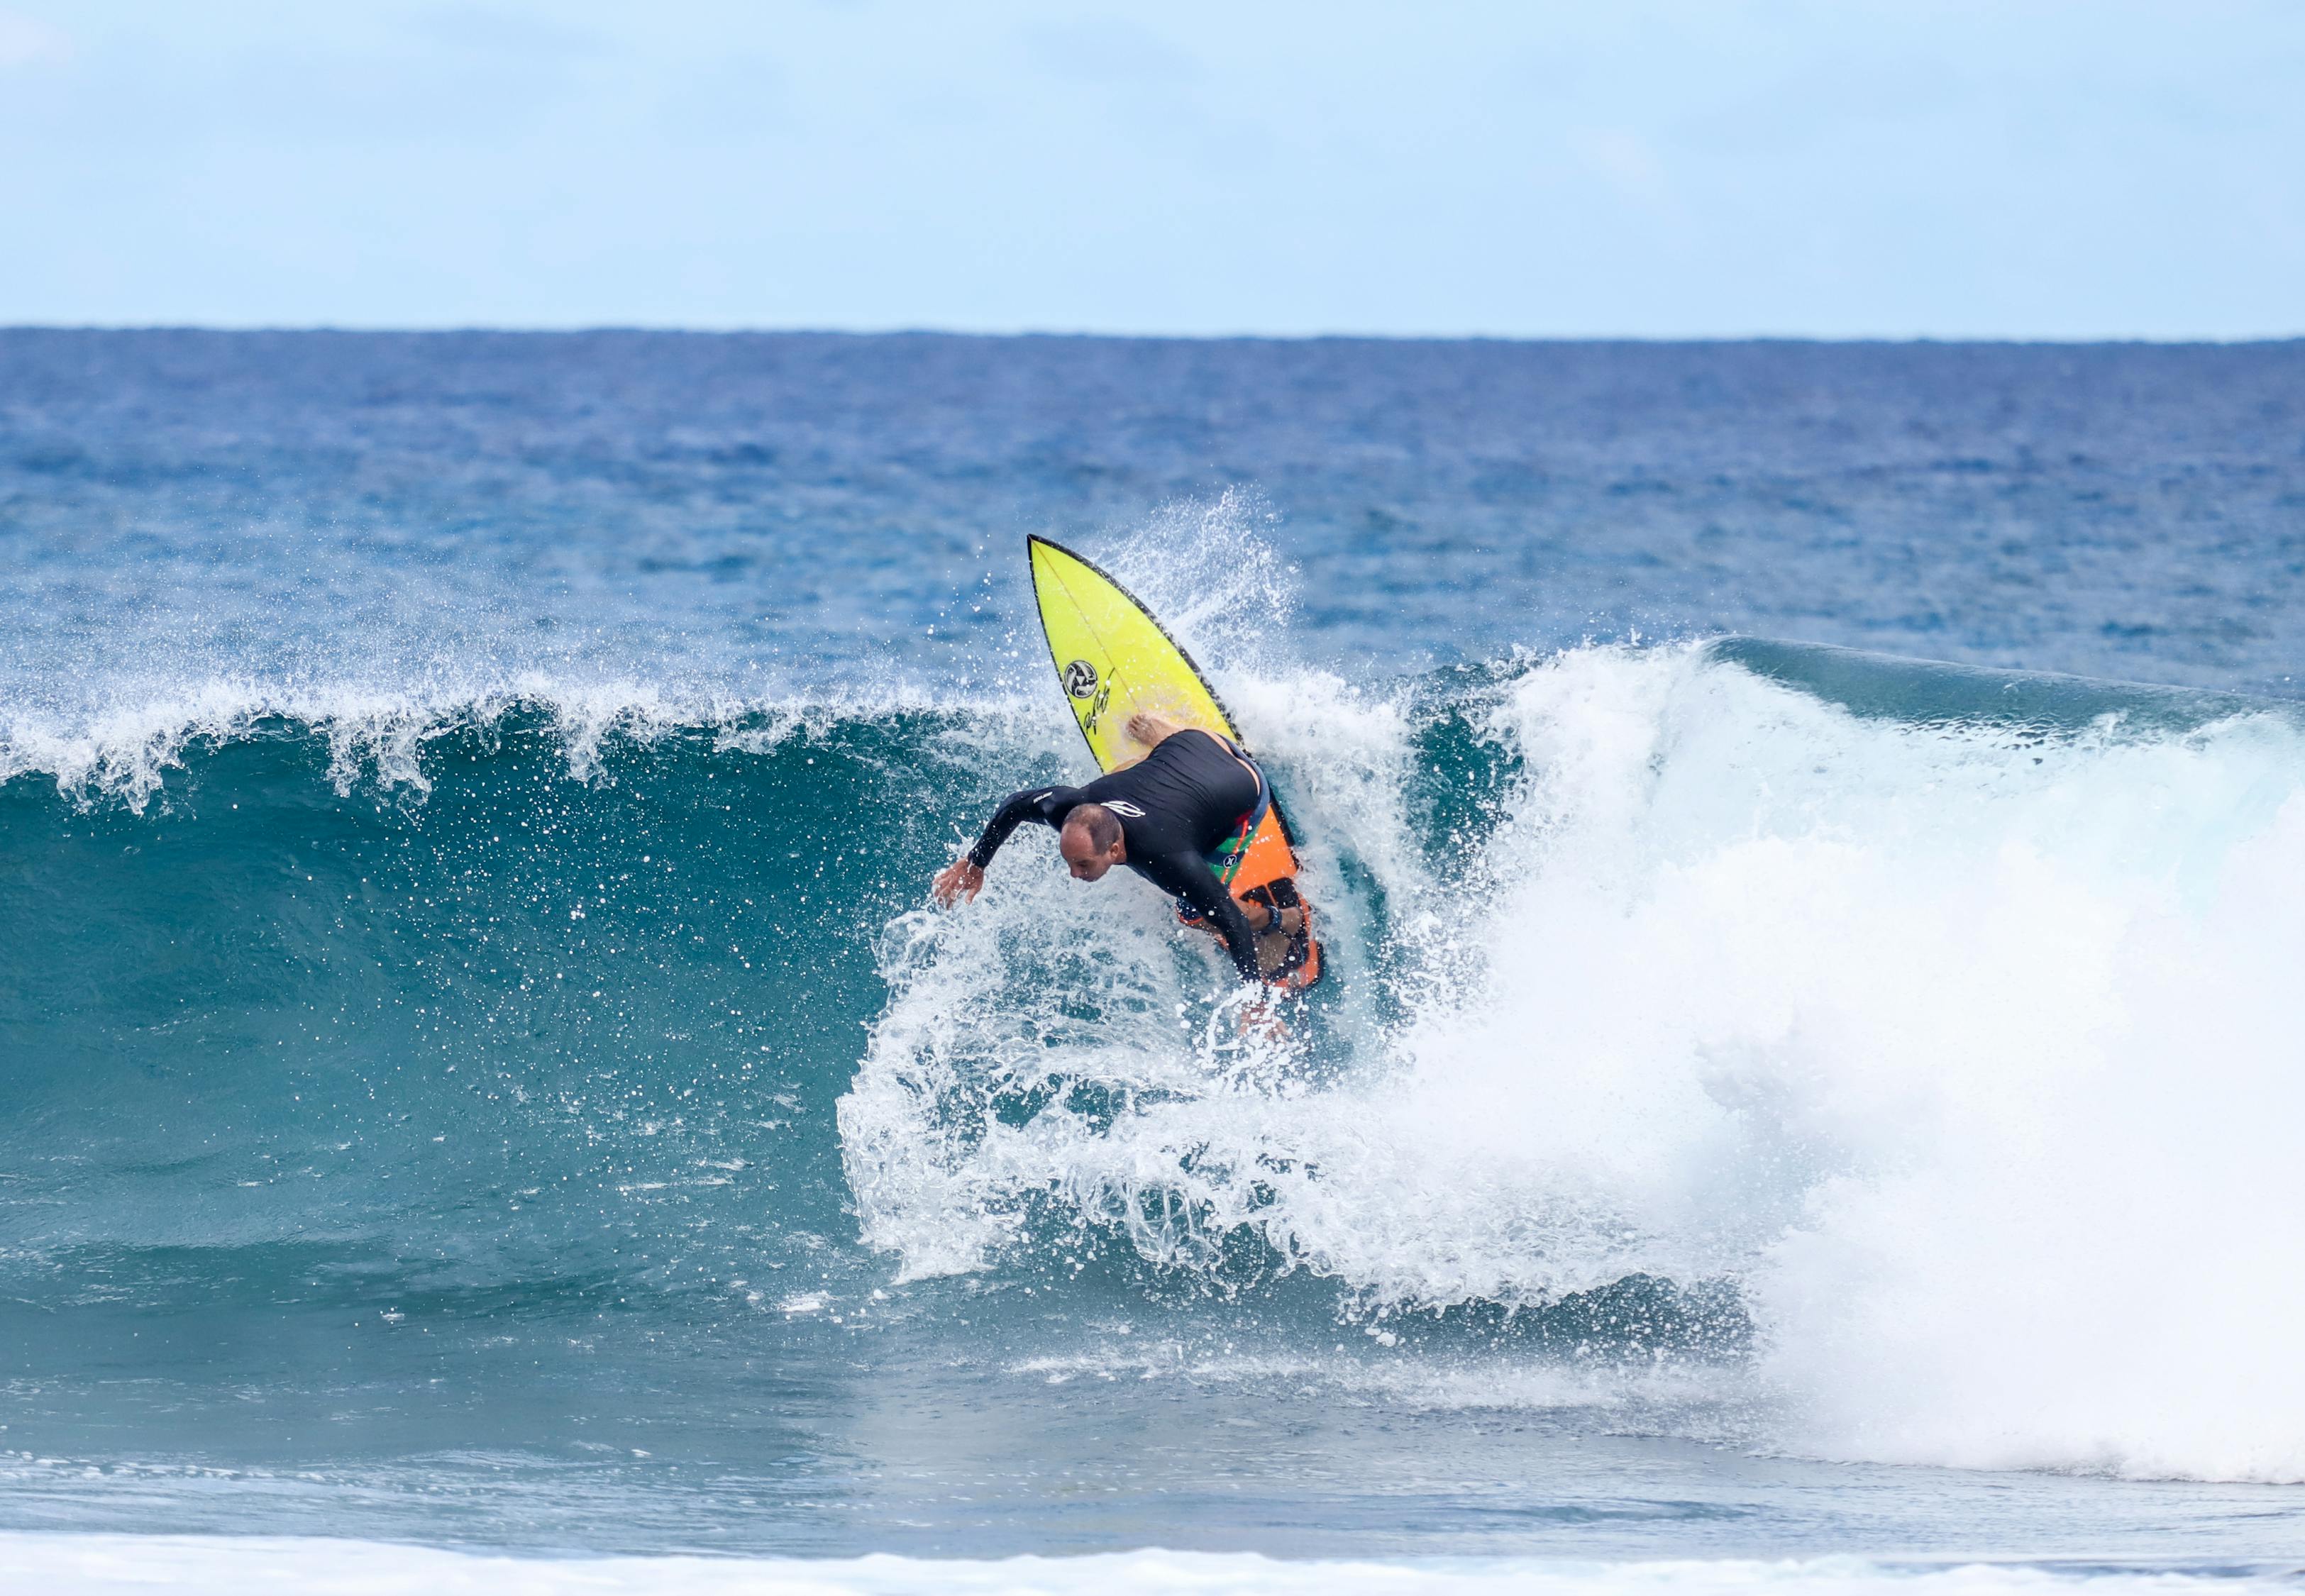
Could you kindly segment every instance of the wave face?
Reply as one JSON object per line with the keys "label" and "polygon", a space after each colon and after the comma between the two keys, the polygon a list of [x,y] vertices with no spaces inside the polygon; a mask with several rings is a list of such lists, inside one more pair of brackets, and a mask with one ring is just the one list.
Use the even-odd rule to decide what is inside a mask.
{"label": "wave face", "polygon": [[[361,744],[338,724],[261,718],[182,743],[152,784],[104,785],[104,760],[0,785],[5,1035],[18,1100],[1,1144],[15,1188],[5,1272],[20,1301],[213,1310],[216,1297],[515,1320],[614,1311],[652,1336],[734,1315],[811,1316],[910,1303],[907,1335],[981,1354],[987,1283],[1104,1317],[1165,1301],[1172,1329],[1214,1347],[1252,1323],[1308,1378],[1429,1393],[1479,1367],[1490,1402],[1558,1405],[1561,1369],[1664,1405],[1640,1423],[1828,1457],[2233,1480],[2305,1479],[2305,1388],[2286,1346],[2304,1219],[2284,1198],[2300,1099],[2290,971],[2305,953],[2305,737],[2287,709],[2056,695],[2054,683],[2004,681],[2033,707],[2012,723],[1957,715],[1977,675],[1744,644],[1584,650],[1367,692],[1316,674],[1233,675],[1220,685],[1255,725],[1305,831],[1340,974],[1280,1047],[1240,1031],[1208,954],[1146,894],[1080,887],[1023,838],[967,913],[917,908],[920,883],[1008,784],[1066,768],[1069,726],[1049,707],[744,712],[702,725],[527,700],[449,714]],[[1008,1329],[1001,1344],[1049,1375],[1170,1363],[1107,1335]],[[1828,696],[1863,671],[1897,675],[1898,714]]]}

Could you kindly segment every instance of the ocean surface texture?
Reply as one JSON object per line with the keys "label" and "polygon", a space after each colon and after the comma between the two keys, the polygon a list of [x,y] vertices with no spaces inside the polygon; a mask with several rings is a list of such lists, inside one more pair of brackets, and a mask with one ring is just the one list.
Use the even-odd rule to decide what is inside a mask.
{"label": "ocean surface texture", "polygon": [[[2305,1558],[2305,347],[1721,345],[0,331],[0,1573],[46,1589],[736,1589],[736,1555],[766,1590],[1493,1589],[2048,1591],[2284,1581]],[[1044,836],[1020,835],[967,910],[932,912],[924,887],[1008,790],[1086,770],[1030,615],[1024,534],[1074,545],[1138,590],[1212,672],[1303,833],[1335,972],[1279,1045],[1243,1030],[1219,958],[1135,881],[1070,882]]]}

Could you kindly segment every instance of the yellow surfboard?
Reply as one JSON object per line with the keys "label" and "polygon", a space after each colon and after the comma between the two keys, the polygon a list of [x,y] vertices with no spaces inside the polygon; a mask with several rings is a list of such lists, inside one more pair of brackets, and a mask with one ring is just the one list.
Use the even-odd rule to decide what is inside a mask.
{"label": "yellow surfboard", "polygon": [[[1059,545],[1036,536],[1028,538],[1029,560],[1039,610],[1059,684],[1101,771],[1108,772],[1142,759],[1149,750],[1127,735],[1127,722],[1139,711],[1217,734],[1249,751],[1229,716],[1188,655],[1127,590],[1098,566]],[[1264,888],[1263,902],[1280,882],[1282,901],[1292,905],[1298,864],[1289,827],[1276,797],[1225,879],[1236,899]],[[1307,933],[1304,953],[1289,968],[1267,976],[1277,984],[1294,989],[1311,985],[1320,976],[1320,949]]]}

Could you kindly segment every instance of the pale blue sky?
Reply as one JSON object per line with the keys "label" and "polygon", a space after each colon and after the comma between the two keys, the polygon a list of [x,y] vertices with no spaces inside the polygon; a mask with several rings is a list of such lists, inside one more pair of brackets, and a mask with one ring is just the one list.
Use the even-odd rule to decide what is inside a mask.
{"label": "pale blue sky", "polygon": [[1999,0],[1465,4],[910,3],[896,0],[360,4],[358,0],[0,0],[0,323],[565,327],[573,325],[1552,335],[2246,336],[2305,333],[2305,6],[2288,0],[2058,4]]}

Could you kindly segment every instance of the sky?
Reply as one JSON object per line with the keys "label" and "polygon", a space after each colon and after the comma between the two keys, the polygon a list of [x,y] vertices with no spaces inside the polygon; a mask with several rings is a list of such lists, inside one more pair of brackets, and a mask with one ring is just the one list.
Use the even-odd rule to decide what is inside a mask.
{"label": "sky", "polygon": [[260,0],[0,0],[0,324],[553,327],[583,326],[1393,335],[2239,338],[2305,334],[2305,6],[2293,0],[1586,0],[1582,4],[967,0],[495,0],[489,4]]}

